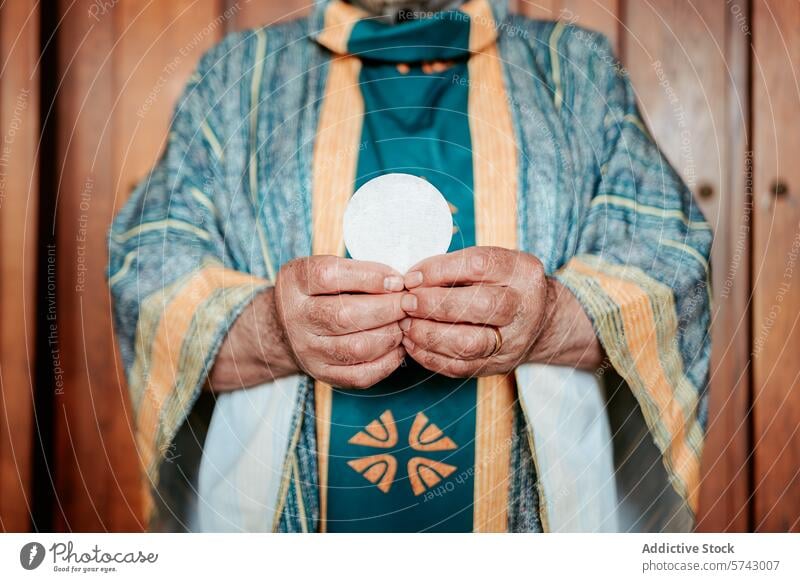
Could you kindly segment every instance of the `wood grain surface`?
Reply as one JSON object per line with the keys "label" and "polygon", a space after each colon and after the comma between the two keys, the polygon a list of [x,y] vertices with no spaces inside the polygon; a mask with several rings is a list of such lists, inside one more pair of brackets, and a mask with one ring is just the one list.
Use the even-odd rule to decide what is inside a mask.
{"label": "wood grain surface", "polygon": [[30,528],[33,428],[35,313],[38,189],[36,160],[39,132],[39,75],[37,64],[39,49],[39,8],[36,2],[21,1],[0,3],[0,170],[0,531],[26,531]]}

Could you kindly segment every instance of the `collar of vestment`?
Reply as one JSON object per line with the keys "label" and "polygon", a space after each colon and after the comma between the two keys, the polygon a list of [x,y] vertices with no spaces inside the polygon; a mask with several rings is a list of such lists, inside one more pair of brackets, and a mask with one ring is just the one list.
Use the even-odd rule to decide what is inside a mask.
{"label": "collar of vestment", "polygon": [[436,12],[400,11],[397,23],[390,24],[349,3],[339,0],[320,0],[315,7],[313,33],[314,40],[334,53],[341,55],[355,55],[362,59],[401,63],[452,60],[466,58],[472,53],[480,52],[495,43],[500,25],[507,15],[507,0],[469,0],[455,9]]}

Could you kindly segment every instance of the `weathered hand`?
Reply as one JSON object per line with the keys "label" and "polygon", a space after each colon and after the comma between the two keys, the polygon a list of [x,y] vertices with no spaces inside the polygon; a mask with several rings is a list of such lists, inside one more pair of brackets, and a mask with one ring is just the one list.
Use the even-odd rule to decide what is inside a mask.
{"label": "weathered hand", "polygon": [[275,286],[275,306],[284,334],[300,369],[311,376],[335,386],[347,388],[366,388],[389,376],[400,364],[406,354],[401,342],[403,335],[398,323],[406,315],[401,306],[403,277],[386,265],[327,256],[312,256],[291,261],[281,268]]}
{"label": "weathered hand", "polygon": [[[472,247],[464,250],[426,259],[409,270],[405,277],[405,287],[411,291],[403,296],[402,307],[409,317],[399,323],[404,333],[403,345],[412,357],[429,370],[452,377],[483,376],[506,373],[527,361],[545,319],[549,284],[540,261],[532,254],[493,247]],[[500,332],[502,343],[498,352],[495,328]]]}

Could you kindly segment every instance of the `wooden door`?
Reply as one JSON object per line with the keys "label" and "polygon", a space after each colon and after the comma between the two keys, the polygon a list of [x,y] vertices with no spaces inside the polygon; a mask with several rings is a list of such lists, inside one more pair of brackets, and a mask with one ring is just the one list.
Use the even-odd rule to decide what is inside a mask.
{"label": "wooden door", "polygon": [[800,2],[755,0],[753,7],[753,109],[755,214],[753,264],[753,354],[754,376],[753,411],[754,479],[754,528],[758,531],[800,531],[800,358],[797,353],[800,342],[800,165],[797,160],[800,146]]}

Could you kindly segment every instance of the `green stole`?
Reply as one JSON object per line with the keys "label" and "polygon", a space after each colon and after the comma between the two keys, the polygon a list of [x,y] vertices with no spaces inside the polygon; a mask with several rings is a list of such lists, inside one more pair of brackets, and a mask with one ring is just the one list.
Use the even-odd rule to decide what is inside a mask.
{"label": "green stole", "polygon": [[[492,406],[480,405],[479,383],[487,379],[452,379],[432,373],[410,359],[388,378],[367,390],[317,389],[323,522],[327,532],[461,532],[505,529],[505,508],[498,508],[507,497],[507,482],[495,482],[490,489],[482,472],[493,475],[485,460],[487,439],[478,429],[488,425],[494,438],[509,433],[513,394],[506,381],[497,383],[494,392],[506,395]],[[428,180],[442,192],[452,209],[455,227],[450,251],[476,245],[475,179],[470,114],[470,47],[476,36],[471,19],[461,11],[394,25],[356,18],[346,40],[346,53],[359,56],[334,60],[326,92],[327,110],[324,103],[315,160],[321,160],[320,150],[326,147],[325,131],[355,132],[355,124],[348,125],[345,116],[362,114],[350,192],[376,176],[392,172],[410,173]],[[501,442],[492,454],[500,460],[490,462],[508,471],[508,448]],[[493,508],[496,514],[486,518],[487,509],[477,510],[478,497],[500,498]],[[343,97],[356,81],[360,99],[349,102]],[[330,9],[352,14],[353,7],[333,2]],[[335,202],[328,218],[334,221],[339,214]],[[324,228],[315,216],[315,237]],[[502,420],[502,430],[494,430],[495,419]],[[337,111],[337,119],[325,118],[330,111]],[[315,252],[325,252],[315,239]]]}

